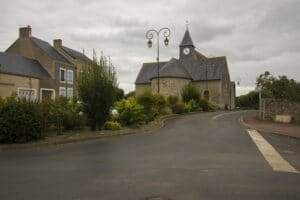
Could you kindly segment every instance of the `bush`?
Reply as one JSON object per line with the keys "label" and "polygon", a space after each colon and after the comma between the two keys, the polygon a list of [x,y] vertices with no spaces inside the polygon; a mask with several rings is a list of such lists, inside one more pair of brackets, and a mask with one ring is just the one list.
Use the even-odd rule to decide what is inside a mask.
{"label": "bush", "polygon": [[134,98],[130,98],[128,99],[124,99],[115,103],[115,107],[119,114],[118,117],[120,122],[125,125],[131,125],[142,121],[145,119],[143,107],[137,103],[137,102]]}
{"label": "bush", "polygon": [[252,91],[248,93],[249,94],[238,96],[240,97],[236,97],[236,105],[237,107],[253,109],[258,109],[259,105],[259,92],[255,91]]}
{"label": "bush", "polygon": [[200,108],[199,103],[194,100],[190,100],[189,102],[184,104],[184,111],[187,112],[194,112],[199,110]]}
{"label": "bush", "polygon": [[106,130],[120,130],[121,129],[121,125],[117,122],[111,121],[107,121],[106,123],[105,121],[104,128]]}
{"label": "bush", "polygon": [[184,104],[180,102],[177,102],[174,106],[174,108],[173,113],[178,114],[182,114],[184,111]]}
{"label": "bush", "polygon": [[41,119],[42,117],[37,103],[15,98],[16,97],[10,97],[2,101],[0,108],[0,141],[8,143],[21,143],[39,139],[42,137],[42,123]]}
{"label": "bush", "polygon": [[103,55],[98,62],[96,57],[93,62],[88,65],[83,67],[83,70],[80,74],[78,81],[78,92],[80,99],[83,103],[83,107],[86,115],[89,120],[89,125],[92,130],[101,129],[109,117],[111,108],[116,98],[116,94],[117,82],[115,70],[111,64],[107,62],[108,58],[107,60]]}
{"label": "bush", "polygon": [[80,103],[78,103],[77,99],[68,99],[64,97],[58,97],[57,99],[53,100],[47,100],[40,103],[40,108],[42,116],[43,125],[44,129],[48,129],[51,125],[55,125],[60,131],[62,129],[61,125],[66,130],[72,130],[76,128],[85,126],[86,122],[86,119],[82,111],[82,107]]}
{"label": "bush", "polygon": [[143,106],[144,112],[145,115],[147,119],[145,120],[149,121],[153,120],[155,117],[161,114],[163,114],[163,111],[167,105],[167,103],[164,97],[164,96],[157,94],[152,94],[151,92],[147,91],[145,93],[137,97],[137,102],[141,105]]}
{"label": "bush", "polygon": [[163,114],[163,110],[167,107],[167,102],[165,98],[165,97],[159,94],[155,94],[153,95],[154,101],[153,108],[152,108],[155,115],[156,116],[162,114]]}
{"label": "bush", "polygon": [[167,102],[170,107],[176,104],[179,100],[177,96],[171,96],[173,95],[167,97]]}
{"label": "bush", "polygon": [[201,99],[199,101],[198,99],[198,104],[200,108],[204,111],[214,111],[218,109],[218,107],[214,104],[208,101]]}
{"label": "bush", "polygon": [[181,95],[182,95],[182,98],[183,102],[187,103],[188,102],[191,100],[198,101],[200,97],[200,93],[198,89],[193,85],[190,83],[188,84],[187,85],[183,87]]}

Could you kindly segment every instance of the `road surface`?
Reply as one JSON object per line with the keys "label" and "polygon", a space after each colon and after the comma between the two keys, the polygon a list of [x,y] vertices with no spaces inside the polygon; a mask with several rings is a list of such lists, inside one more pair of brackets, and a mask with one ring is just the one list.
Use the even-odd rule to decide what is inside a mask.
{"label": "road surface", "polygon": [[[7,151],[0,152],[0,200],[17,200],[21,199],[36,200],[70,200],[138,200],[156,196],[169,198],[175,200],[186,200],[225,199],[236,200],[270,199],[274,200],[295,199],[300,199],[300,174],[296,172],[300,169],[300,140],[264,133],[251,133],[239,123],[239,118],[249,112],[240,111],[227,113],[220,112],[196,114],[181,117],[168,121],[165,127],[160,130],[150,134],[139,134],[103,139],[81,143],[35,149]],[[270,148],[262,148],[261,144],[268,144]]]}

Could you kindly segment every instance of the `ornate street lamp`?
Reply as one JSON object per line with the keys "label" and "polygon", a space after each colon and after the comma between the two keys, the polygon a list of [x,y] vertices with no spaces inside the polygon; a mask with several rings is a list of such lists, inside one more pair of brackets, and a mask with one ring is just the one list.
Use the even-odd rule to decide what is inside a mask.
{"label": "ornate street lamp", "polygon": [[152,41],[154,34],[156,34],[157,42],[157,92],[158,94],[160,90],[159,81],[159,48],[160,47],[159,42],[160,33],[162,33],[162,35],[165,39],[164,40],[164,45],[167,46],[168,46],[169,42],[168,36],[169,38],[170,34],[171,33],[169,28],[164,27],[159,30],[151,29],[146,32],[146,39],[148,39],[148,40],[147,44],[150,49],[152,46]]}

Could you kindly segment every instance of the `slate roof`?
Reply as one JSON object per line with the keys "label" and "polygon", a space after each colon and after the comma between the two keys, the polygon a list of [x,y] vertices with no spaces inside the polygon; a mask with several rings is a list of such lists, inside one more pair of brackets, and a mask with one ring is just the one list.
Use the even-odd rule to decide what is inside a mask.
{"label": "slate roof", "polygon": [[51,78],[48,72],[42,67],[38,61],[31,59],[15,54],[4,53],[0,52],[0,74],[1,72],[5,73],[31,77],[43,79],[46,78]]}
{"label": "slate roof", "polygon": [[64,51],[65,52],[74,59],[78,59],[88,62],[89,62],[93,61],[82,53],[72,49],[65,46],[62,46],[62,48]]}
{"label": "slate roof", "polygon": [[49,55],[52,59],[63,62],[70,64],[72,64],[63,56],[52,46],[47,42],[35,37],[31,37],[31,40],[40,48]]}
{"label": "slate roof", "polygon": [[164,65],[160,70],[160,77],[177,77],[181,78],[192,79],[188,72],[187,71],[177,59],[173,58],[169,61],[169,62]]}
{"label": "slate roof", "polygon": [[218,80],[222,79],[224,74],[227,73],[227,66],[226,57],[216,57],[212,58],[208,58],[205,60],[199,61],[187,60],[189,61],[184,61],[184,66],[188,72],[192,77],[193,81],[214,80]]}
{"label": "slate roof", "polygon": [[[230,79],[229,75],[226,58],[225,56],[219,57],[208,58],[194,49],[189,57],[181,57],[179,60],[174,58],[167,62],[160,63],[160,77],[172,77],[190,79],[193,81],[219,80],[222,80],[227,75]],[[144,63],[136,79],[135,84],[146,84],[151,83],[151,79],[157,77],[157,63]],[[180,47],[187,46],[194,46],[193,42],[188,29],[186,29],[182,42],[180,43]]]}
{"label": "slate roof", "polygon": [[194,48],[194,45],[189,32],[187,28],[184,35],[184,36],[180,44],[180,47],[185,46],[193,46]]}
{"label": "slate roof", "polygon": [[[152,62],[154,63],[143,63],[143,65],[138,75],[135,83],[138,84],[143,84],[150,83],[150,79],[156,76],[157,74],[157,62]],[[160,62],[160,70],[164,65],[168,62]]]}
{"label": "slate roof", "polygon": [[[190,59],[181,61],[173,58],[169,62],[165,62],[160,64],[160,77],[170,77],[185,78],[190,79],[194,81],[213,80],[221,80],[224,74],[228,73],[227,66],[226,57],[215,57],[213,58],[209,58],[198,60],[200,59]],[[145,84],[150,83],[150,79],[157,77],[157,63],[144,63],[142,68],[139,73],[135,83],[138,84]]]}

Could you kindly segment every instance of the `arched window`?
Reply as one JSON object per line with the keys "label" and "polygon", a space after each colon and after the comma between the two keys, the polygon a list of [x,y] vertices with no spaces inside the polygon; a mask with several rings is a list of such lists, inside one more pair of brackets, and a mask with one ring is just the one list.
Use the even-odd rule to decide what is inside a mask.
{"label": "arched window", "polygon": [[203,93],[203,95],[204,99],[208,101],[210,98],[210,94],[208,90],[205,90]]}

